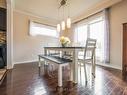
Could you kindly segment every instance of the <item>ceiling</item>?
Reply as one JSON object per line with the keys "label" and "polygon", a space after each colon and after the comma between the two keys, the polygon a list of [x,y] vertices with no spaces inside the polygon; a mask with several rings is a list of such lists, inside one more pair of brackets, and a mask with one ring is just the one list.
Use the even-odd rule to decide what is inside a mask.
{"label": "ceiling", "polygon": [[[61,1],[59,0],[15,0],[15,9],[18,10],[33,14],[34,15],[50,19],[55,20],[59,20],[63,18],[59,18],[63,16],[59,16],[58,18],[58,1]],[[107,1],[105,0],[69,0],[70,4],[70,17],[75,18],[82,14],[82,13],[86,11],[90,8],[96,5],[97,4],[101,3],[103,1]],[[60,12],[62,11],[60,8]]]}

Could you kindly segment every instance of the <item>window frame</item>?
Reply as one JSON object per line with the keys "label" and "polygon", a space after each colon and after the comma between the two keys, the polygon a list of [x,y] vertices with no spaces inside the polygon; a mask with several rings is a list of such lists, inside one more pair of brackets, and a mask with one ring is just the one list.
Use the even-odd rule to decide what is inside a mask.
{"label": "window frame", "polygon": [[[84,21],[82,21],[82,23],[79,22],[79,24],[76,25],[76,27],[75,27],[75,37],[74,37],[74,40],[76,43],[79,43],[82,46],[82,43],[81,42],[79,42],[78,38],[80,38],[80,37],[78,37],[78,35],[76,35],[76,34],[78,34],[77,32],[80,32],[78,31],[78,27],[82,27],[82,26],[87,25],[87,30],[86,31],[87,31],[87,38],[86,39],[88,38],[90,38],[90,35],[91,35],[91,31],[90,31],[90,25],[92,25],[100,22],[104,22],[104,16],[103,15],[101,15],[95,18],[89,19]],[[98,56],[99,58],[96,58],[99,59],[99,61],[103,59],[100,56]],[[100,18],[101,19],[96,21],[96,19],[99,19]],[[95,21],[93,21],[94,19]],[[103,53],[103,51],[101,51]],[[93,22],[92,21],[93,21]],[[83,34],[84,34],[84,33]],[[85,38],[84,38],[85,39]],[[103,49],[103,48],[102,49]]]}
{"label": "window frame", "polygon": [[[31,21],[30,19],[29,24],[29,35],[32,36],[44,36],[48,37],[59,38],[60,33],[58,32],[57,31],[55,26],[47,24],[44,24],[39,22]],[[35,33],[31,33],[35,31],[31,29],[34,28],[34,24],[36,29],[37,26],[43,26],[39,28],[42,28],[47,29],[48,31],[48,29],[52,31],[55,31],[56,34],[54,35],[48,35],[52,33],[45,34],[41,33],[37,33],[33,34]],[[43,31],[42,29],[41,31]]]}

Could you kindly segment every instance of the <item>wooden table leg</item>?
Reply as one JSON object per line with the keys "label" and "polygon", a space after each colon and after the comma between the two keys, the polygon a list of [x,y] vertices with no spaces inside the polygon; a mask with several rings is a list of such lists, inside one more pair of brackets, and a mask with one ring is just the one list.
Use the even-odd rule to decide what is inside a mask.
{"label": "wooden table leg", "polygon": [[41,59],[39,55],[38,59],[39,57],[38,67],[39,71],[39,75],[40,77],[41,67],[40,69],[41,65]]}

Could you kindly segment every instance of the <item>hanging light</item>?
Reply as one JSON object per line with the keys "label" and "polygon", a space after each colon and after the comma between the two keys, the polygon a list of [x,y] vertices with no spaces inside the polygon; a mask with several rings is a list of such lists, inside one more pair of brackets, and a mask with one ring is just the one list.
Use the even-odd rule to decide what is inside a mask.
{"label": "hanging light", "polygon": [[68,13],[67,24],[67,28],[71,28],[71,18],[69,17],[70,13],[70,3],[68,1]]}
{"label": "hanging light", "polygon": [[60,32],[60,24],[57,24],[57,31]]}
{"label": "hanging light", "polygon": [[67,28],[71,28],[71,19],[69,18],[67,18]]}
{"label": "hanging light", "polygon": [[[69,5],[70,7],[69,0],[61,0],[60,4],[59,2],[60,5],[58,9],[58,19],[59,17],[59,10],[62,6],[63,9],[62,14],[63,17],[61,18],[63,19],[60,26],[60,24],[57,24],[57,31],[60,32],[61,30],[65,30],[67,28],[71,28],[71,18],[69,16],[70,12],[70,8]],[[63,8],[67,7],[68,11],[68,17],[65,22],[65,19],[64,21],[65,18],[64,19],[65,16],[64,17],[65,13],[64,11],[66,10]],[[67,3],[67,1],[68,1],[68,2]]]}
{"label": "hanging light", "polygon": [[65,30],[65,21],[62,21],[61,26],[62,30]]}

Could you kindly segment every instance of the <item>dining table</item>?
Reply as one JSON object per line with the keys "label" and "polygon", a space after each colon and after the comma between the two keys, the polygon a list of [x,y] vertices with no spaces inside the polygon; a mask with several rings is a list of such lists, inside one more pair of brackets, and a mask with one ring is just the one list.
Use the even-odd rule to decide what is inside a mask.
{"label": "dining table", "polygon": [[[72,52],[72,62],[70,70],[71,74],[70,72],[70,81],[75,82],[73,83],[78,83],[78,53],[79,51],[83,51],[87,48],[81,46],[79,47],[75,46],[77,47],[53,47],[49,46],[51,47],[44,47],[44,53],[46,56],[48,52],[46,52],[50,50],[54,51],[67,52]],[[95,51],[94,53],[94,65],[95,63]],[[88,49],[92,49],[94,48],[90,48]]]}

